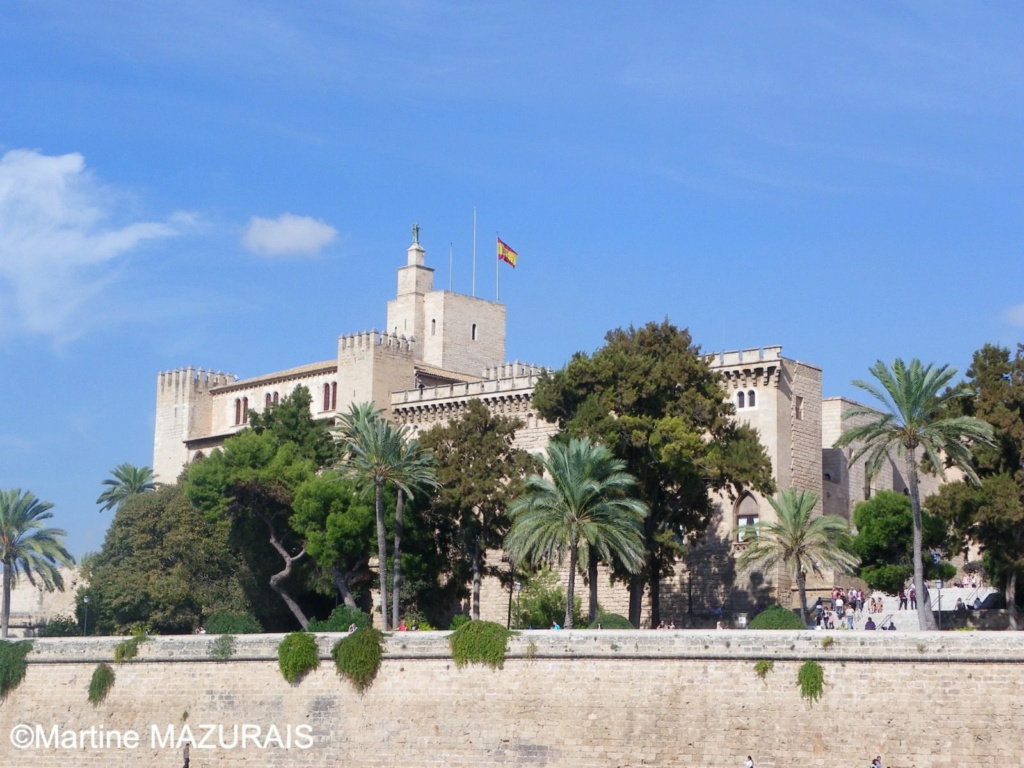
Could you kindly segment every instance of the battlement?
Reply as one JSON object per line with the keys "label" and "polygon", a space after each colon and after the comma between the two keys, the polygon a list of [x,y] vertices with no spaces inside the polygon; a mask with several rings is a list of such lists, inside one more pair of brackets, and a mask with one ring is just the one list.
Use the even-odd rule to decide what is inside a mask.
{"label": "battlement", "polygon": [[768,362],[779,362],[782,358],[782,345],[727,351],[707,354],[705,358],[712,368],[717,368],[738,365]]}
{"label": "battlement", "polygon": [[237,381],[238,377],[233,374],[190,366],[183,368],[158,373],[158,394],[175,393],[185,390],[190,390],[196,392],[206,392],[215,387],[226,385]]}
{"label": "battlement", "polygon": [[392,407],[415,403],[476,397],[525,390],[532,391],[539,377],[546,369],[541,366],[521,363],[517,361],[485,369],[483,381],[453,383],[393,392],[390,400]]}
{"label": "battlement", "polygon": [[416,340],[415,336],[408,336],[392,333],[381,332],[375,329],[368,331],[360,332],[339,337],[339,352],[369,349],[376,347],[386,348],[401,353],[414,354]]}

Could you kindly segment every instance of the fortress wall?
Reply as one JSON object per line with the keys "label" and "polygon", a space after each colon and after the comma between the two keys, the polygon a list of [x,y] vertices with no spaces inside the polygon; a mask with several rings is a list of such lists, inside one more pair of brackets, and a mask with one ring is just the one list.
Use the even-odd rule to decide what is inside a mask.
{"label": "fortress wall", "polygon": [[[451,662],[444,633],[397,633],[391,636],[381,672],[364,696],[336,674],[326,654],[338,636],[320,636],[323,665],[296,685],[281,678],[275,659],[279,636],[240,636],[236,658],[226,662],[206,661],[213,637],[158,638],[142,646],[139,660],[114,667],[118,678],[106,701],[93,708],[85,698],[94,664],[111,658],[115,639],[36,641],[25,681],[0,704],[0,754],[26,768],[59,766],[73,760],[77,767],[182,766],[182,749],[153,740],[152,728],[164,739],[179,737],[186,724],[200,740],[211,726],[214,747],[220,731],[229,745],[234,725],[258,727],[263,742],[271,725],[294,739],[291,749],[277,747],[191,748],[191,766],[402,766],[467,766],[540,765],[571,768],[594,766],[693,766],[735,768],[749,754],[766,767],[866,765],[876,753],[892,768],[1024,765],[1020,747],[1024,740],[1024,637],[1014,633],[953,633],[904,636],[897,633],[834,633],[835,644],[823,650],[821,632],[525,632],[511,640],[509,657],[500,671],[474,665],[460,670]],[[47,734],[55,725],[64,738],[74,730],[136,732],[140,743],[133,748],[92,746],[86,734],[74,747],[13,749],[12,741],[25,735],[19,724],[39,724]],[[825,672],[824,697],[812,704],[801,698],[796,681],[799,666],[807,659],[819,660]],[[762,658],[775,664],[762,680],[754,672],[754,663]],[[310,748],[299,749],[301,726],[308,728]]]}

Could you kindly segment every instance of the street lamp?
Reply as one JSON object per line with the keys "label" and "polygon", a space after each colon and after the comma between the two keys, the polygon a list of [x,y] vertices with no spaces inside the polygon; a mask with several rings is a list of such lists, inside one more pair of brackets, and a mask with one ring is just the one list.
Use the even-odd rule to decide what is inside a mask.
{"label": "street lamp", "polygon": [[517,623],[521,625],[520,600],[520,594],[522,590],[522,583],[517,580],[514,584],[514,589],[516,596],[516,605]]}
{"label": "street lamp", "polygon": [[938,622],[938,628],[940,632],[942,628],[941,621],[941,591],[943,584],[942,580],[936,580],[935,584],[937,591]]}
{"label": "street lamp", "polygon": [[85,637],[87,629],[88,613],[88,608],[90,600],[90,596],[86,595],[84,597],[83,595],[84,613],[83,629],[82,633]]}

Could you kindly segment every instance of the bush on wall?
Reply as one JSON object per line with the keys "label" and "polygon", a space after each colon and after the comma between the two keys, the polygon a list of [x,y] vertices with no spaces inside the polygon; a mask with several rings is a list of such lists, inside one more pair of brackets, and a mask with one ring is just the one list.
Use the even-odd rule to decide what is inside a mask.
{"label": "bush on wall", "polygon": [[372,617],[364,611],[344,605],[340,605],[334,609],[327,620],[311,620],[306,631],[313,632],[348,632],[350,626],[354,624],[358,630],[372,626]]}
{"label": "bush on wall", "polygon": [[0,641],[0,699],[6,698],[7,694],[18,686],[25,677],[27,666],[26,656],[32,649],[32,641],[20,641],[16,642]]}
{"label": "bush on wall", "polygon": [[264,630],[252,614],[244,612],[236,612],[224,610],[219,610],[211,613],[208,617],[204,626],[208,634],[259,634]]}
{"label": "bush on wall", "polygon": [[823,691],[824,675],[824,671],[821,665],[815,661],[806,661],[800,668],[798,674],[798,681],[800,688],[802,697],[806,698],[812,703],[821,697]]}
{"label": "bush on wall", "polygon": [[115,674],[111,666],[105,663],[100,663],[95,669],[90,681],[88,692],[88,700],[95,706],[104,700],[113,686],[115,681]]}
{"label": "bush on wall", "polygon": [[460,667],[473,663],[485,664],[493,668],[500,668],[504,661],[508,639],[513,634],[502,625],[487,621],[471,621],[462,625],[448,637],[454,662]]}
{"label": "bush on wall", "polygon": [[806,628],[801,618],[792,611],[774,604],[759,614],[749,623],[748,628],[755,630],[801,630]]}
{"label": "bush on wall", "polygon": [[291,683],[297,682],[308,672],[318,667],[320,662],[317,643],[314,636],[305,632],[296,632],[288,635],[282,640],[278,647],[279,667],[285,679]]}
{"label": "bush on wall", "polygon": [[349,679],[361,693],[372,684],[381,666],[384,648],[384,634],[373,626],[359,629],[336,643],[332,650],[332,656],[339,674]]}

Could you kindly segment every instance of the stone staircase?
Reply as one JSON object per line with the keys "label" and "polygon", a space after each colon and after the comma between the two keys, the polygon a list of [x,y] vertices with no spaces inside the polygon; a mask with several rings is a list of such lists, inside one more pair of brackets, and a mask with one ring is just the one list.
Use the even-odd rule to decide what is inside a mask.
{"label": "stone staircase", "polygon": [[[860,617],[855,619],[854,630],[862,630],[870,614],[877,627],[888,626],[890,619],[895,625],[897,631],[908,632],[921,632],[917,611],[909,608],[899,609],[899,597],[878,592],[871,595],[866,595],[865,608]],[[962,600],[965,606],[972,606],[977,598],[984,607],[992,595],[998,594],[992,587],[964,588],[954,588],[941,589],[941,609],[944,615],[953,613],[958,599]],[[928,594],[932,610],[938,610],[940,597],[939,591],[931,587]],[[870,597],[881,598],[883,610],[879,613],[869,614]],[[841,631],[838,622],[834,631]]]}

